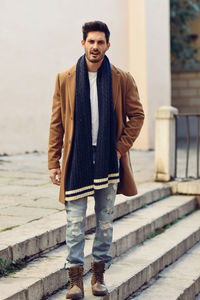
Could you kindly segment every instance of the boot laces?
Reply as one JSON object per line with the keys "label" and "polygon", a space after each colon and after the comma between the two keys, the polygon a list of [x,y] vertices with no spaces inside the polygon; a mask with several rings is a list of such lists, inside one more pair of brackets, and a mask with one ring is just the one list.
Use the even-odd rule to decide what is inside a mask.
{"label": "boot laces", "polygon": [[96,282],[98,282],[102,284],[104,284],[104,282],[103,273],[101,272],[95,272],[95,276]]}
{"label": "boot laces", "polygon": [[77,285],[79,288],[81,285],[81,280],[80,275],[82,274],[78,273],[70,273],[70,288],[71,288],[75,285]]}

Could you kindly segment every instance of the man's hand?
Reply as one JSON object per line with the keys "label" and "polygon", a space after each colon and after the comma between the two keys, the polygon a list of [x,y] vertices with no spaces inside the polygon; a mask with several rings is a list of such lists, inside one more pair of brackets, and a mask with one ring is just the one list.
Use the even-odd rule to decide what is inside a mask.
{"label": "man's hand", "polygon": [[117,158],[120,159],[121,158],[121,154],[118,150],[117,152]]}
{"label": "man's hand", "polygon": [[50,172],[50,178],[53,184],[59,185],[60,187],[61,172],[60,168],[56,168],[58,169],[51,169]]}

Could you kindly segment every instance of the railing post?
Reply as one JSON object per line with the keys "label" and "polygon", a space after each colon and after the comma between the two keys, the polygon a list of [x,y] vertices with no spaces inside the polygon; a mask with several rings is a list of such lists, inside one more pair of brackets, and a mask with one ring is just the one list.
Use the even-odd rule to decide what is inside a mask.
{"label": "railing post", "polygon": [[155,172],[154,177],[155,181],[168,181],[174,177],[175,167],[175,118],[174,116],[178,114],[178,110],[174,107],[170,106],[161,106],[156,112],[155,136]]}

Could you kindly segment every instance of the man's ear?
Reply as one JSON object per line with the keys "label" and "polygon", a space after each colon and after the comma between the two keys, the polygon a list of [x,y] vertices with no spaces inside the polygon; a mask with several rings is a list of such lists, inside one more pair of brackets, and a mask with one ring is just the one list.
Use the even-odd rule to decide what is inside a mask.
{"label": "man's ear", "polygon": [[107,45],[107,49],[106,52],[110,47],[110,42],[108,42]]}
{"label": "man's ear", "polygon": [[85,40],[82,40],[81,43],[84,48],[85,45]]}

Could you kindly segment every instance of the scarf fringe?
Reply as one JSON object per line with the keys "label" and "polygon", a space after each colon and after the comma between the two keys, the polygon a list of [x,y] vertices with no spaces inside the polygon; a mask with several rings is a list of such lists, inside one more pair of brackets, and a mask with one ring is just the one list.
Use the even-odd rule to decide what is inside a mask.
{"label": "scarf fringe", "polygon": [[94,179],[94,184],[89,186],[83,187],[79,189],[68,191],[65,192],[65,200],[67,201],[76,200],[85,197],[89,196],[94,195],[95,191],[95,190],[99,190],[105,188],[107,188],[109,184],[114,183],[118,183],[119,181],[119,173],[114,173],[116,174],[109,174],[107,178],[99,179]]}

